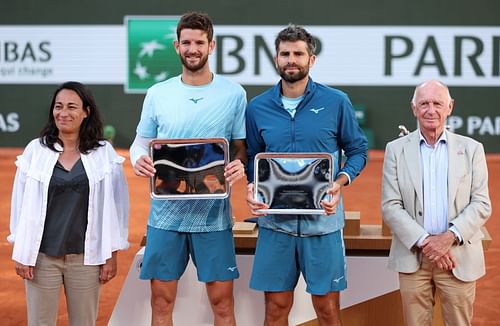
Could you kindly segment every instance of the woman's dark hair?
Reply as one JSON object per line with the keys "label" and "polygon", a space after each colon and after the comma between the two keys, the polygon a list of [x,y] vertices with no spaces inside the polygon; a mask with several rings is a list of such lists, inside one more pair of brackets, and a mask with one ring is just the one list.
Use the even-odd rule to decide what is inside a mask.
{"label": "woman's dark hair", "polygon": [[98,147],[104,145],[99,142],[103,140],[103,127],[102,120],[93,96],[89,89],[84,85],[78,82],[70,81],[64,83],[58,87],[54,93],[49,109],[48,120],[40,134],[40,140],[41,144],[46,146],[52,150],[57,151],[54,146],[57,142],[62,146],[64,145],[59,137],[59,131],[56,125],[53,114],[53,110],[58,93],[63,89],[71,90],[78,94],[83,104],[83,109],[87,113],[87,117],[83,119],[79,132],[79,151],[85,154]]}

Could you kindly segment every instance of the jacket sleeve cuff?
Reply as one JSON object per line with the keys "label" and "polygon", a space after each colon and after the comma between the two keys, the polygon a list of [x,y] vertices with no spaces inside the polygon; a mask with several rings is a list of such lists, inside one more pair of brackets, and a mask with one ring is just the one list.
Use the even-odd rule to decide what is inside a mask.
{"label": "jacket sleeve cuff", "polygon": [[416,246],[419,248],[423,247],[422,246],[423,241],[430,235],[429,233],[425,232],[417,241],[415,245]]}
{"label": "jacket sleeve cuff", "polygon": [[337,174],[342,174],[346,176],[348,180],[348,183],[344,185],[348,185],[351,184],[351,178],[348,173],[347,173],[343,171],[342,171]]}
{"label": "jacket sleeve cuff", "polygon": [[453,225],[452,224],[449,228],[449,232],[450,230],[455,236],[455,238],[458,244],[461,245],[463,244],[463,239],[458,231],[458,229]]}

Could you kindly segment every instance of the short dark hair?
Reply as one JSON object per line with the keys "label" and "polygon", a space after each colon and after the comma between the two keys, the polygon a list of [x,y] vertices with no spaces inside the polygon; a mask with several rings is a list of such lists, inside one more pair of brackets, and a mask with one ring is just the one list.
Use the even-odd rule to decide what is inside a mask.
{"label": "short dark hair", "polygon": [[289,24],[286,28],[280,31],[275,40],[275,44],[276,52],[278,52],[279,46],[281,42],[289,42],[304,41],[307,45],[308,51],[310,55],[314,55],[316,50],[316,42],[313,36],[302,27],[294,24]]}
{"label": "short dark hair", "polygon": [[181,17],[177,26],[177,39],[180,40],[180,34],[183,29],[194,29],[201,30],[207,33],[207,37],[209,42],[211,42],[213,38],[213,24],[211,18],[206,13],[196,12],[188,12]]}
{"label": "short dark hair", "polygon": [[83,105],[83,109],[87,113],[87,117],[82,122],[79,132],[79,151],[85,154],[94,149],[103,145],[100,141],[104,140],[103,133],[103,126],[100,113],[99,112],[94,97],[88,88],[80,82],[69,81],[64,83],[57,88],[54,93],[52,99],[49,109],[48,120],[45,125],[40,134],[40,142],[52,150],[57,151],[54,146],[56,142],[63,146],[63,144],[59,136],[59,131],[56,125],[53,114],[53,110],[58,93],[63,90],[66,89],[74,91],[81,98]]}

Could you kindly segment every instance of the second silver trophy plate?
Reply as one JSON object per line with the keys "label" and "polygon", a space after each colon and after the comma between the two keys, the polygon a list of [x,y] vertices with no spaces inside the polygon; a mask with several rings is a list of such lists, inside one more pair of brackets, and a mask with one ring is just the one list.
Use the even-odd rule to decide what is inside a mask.
{"label": "second silver trophy plate", "polygon": [[333,170],[332,155],[325,153],[258,153],[255,158],[254,173],[255,199],[269,205],[269,209],[259,211],[270,214],[324,214],[324,210],[321,204],[321,200],[331,200],[327,192],[333,181]]}

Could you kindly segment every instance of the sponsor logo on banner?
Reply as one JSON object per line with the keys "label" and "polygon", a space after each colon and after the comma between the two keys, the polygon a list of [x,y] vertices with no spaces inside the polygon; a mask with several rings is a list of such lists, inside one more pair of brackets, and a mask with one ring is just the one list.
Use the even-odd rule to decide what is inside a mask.
{"label": "sponsor logo on banner", "polygon": [[0,113],[0,132],[13,133],[18,131],[20,127],[19,118],[19,114],[16,112],[11,112],[9,113]]}
{"label": "sponsor logo on banner", "polygon": [[[500,26],[305,26],[320,42],[320,54],[310,73],[315,80],[330,85],[353,86],[412,86],[426,79],[438,79],[451,86],[490,87],[500,86]],[[173,46],[178,17],[126,16],[124,25],[10,26],[0,26],[0,84],[39,84],[58,83],[68,80],[77,80],[90,84],[109,84],[124,85],[126,92],[143,92],[153,84],[181,73],[181,64]],[[216,49],[209,59],[212,70],[243,85],[272,85],[279,79],[273,63],[274,50],[274,39],[282,26],[216,25],[215,30]]]}
{"label": "sponsor logo on banner", "polygon": [[483,117],[475,115],[464,116],[466,117],[458,116],[450,116],[447,121],[447,123],[451,131],[460,133],[461,134],[465,134],[472,137],[483,136],[500,136],[500,116],[485,116]]}
{"label": "sponsor logo on banner", "polygon": [[154,84],[165,80],[181,73],[182,69],[180,61],[173,45],[173,43],[176,38],[176,29],[179,17],[156,17],[136,16],[138,17],[126,16],[125,21],[127,32],[127,51],[128,55],[127,66],[127,78],[125,87],[125,91],[129,93],[143,93]]}
{"label": "sponsor logo on banner", "polygon": [[124,43],[126,42],[123,26],[103,25],[26,25],[22,26],[14,25],[0,25],[0,84],[58,84],[70,80],[75,80],[89,84],[123,84],[125,79],[126,56]]}
{"label": "sponsor logo on banner", "polygon": [[21,38],[10,37],[0,39],[0,77],[26,79],[48,78],[53,72],[50,66],[50,62],[52,58],[52,51],[50,41],[42,39],[29,37]]}

